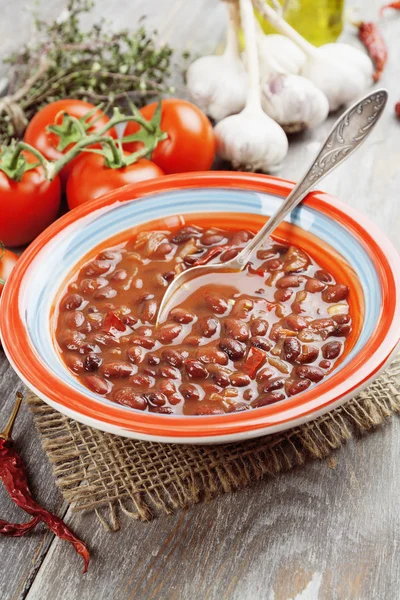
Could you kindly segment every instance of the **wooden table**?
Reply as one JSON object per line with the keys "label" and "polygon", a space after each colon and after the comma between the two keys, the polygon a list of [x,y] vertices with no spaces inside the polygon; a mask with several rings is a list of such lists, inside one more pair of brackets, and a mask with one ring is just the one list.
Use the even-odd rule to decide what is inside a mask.
{"label": "wooden table", "polygon": [[[93,558],[88,574],[82,577],[80,562],[69,545],[56,539],[44,528],[24,539],[0,539],[0,598],[38,600],[189,600],[393,600],[399,598],[400,563],[398,559],[400,487],[399,466],[400,423],[397,419],[374,434],[350,443],[328,461],[314,463],[235,494],[229,494],[171,517],[161,518],[148,524],[126,521],[118,534],[103,531],[95,514],[74,514],[65,506],[56,488],[30,413],[23,407],[16,429],[17,446],[28,465],[34,491],[41,502],[64,518],[91,547]],[[391,92],[389,105],[382,122],[359,154],[326,180],[323,188],[370,216],[399,247],[400,221],[400,124],[393,116],[393,103],[400,98],[399,34],[400,16],[388,14],[382,25],[391,53],[382,83]],[[148,14],[148,24],[157,27],[162,38],[181,50],[187,48],[195,54],[211,53],[220,42],[224,29],[224,8],[218,0],[175,0],[168,2],[153,0],[96,0],[96,14],[110,19],[116,27],[135,26],[139,15]],[[29,37],[29,14],[21,14],[25,1],[7,2],[3,0],[0,37],[4,54]],[[314,153],[330,126],[331,120],[316,131],[294,139],[280,175],[295,180]],[[0,351],[0,378],[2,392],[1,418],[4,422],[11,408],[15,391],[23,387]],[[22,514],[12,506],[3,489],[0,496],[0,516],[18,520]],[[43,15],[53,17],[59,15],[67,0],[53,0],[42,5]],[[362,18],[376,18],[379,2],[364,0]],[[354,32],[348,31],[343,38],[354,37]]]}

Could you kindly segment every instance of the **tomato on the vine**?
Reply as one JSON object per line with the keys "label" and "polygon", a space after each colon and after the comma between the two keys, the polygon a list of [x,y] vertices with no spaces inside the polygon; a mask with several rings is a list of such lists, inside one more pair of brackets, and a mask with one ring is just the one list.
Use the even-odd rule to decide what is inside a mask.
{"label": "tomato on the vine", "polygon": [[[92,104],[81,100],[71,99],[65,99],[50,103],[37,112],[35,116],[30,121],[25,131],[24,137],[24,141],[38,149],[48,160],[57,160],[71,148],[75,140],[72,134],[71,141],[62,151],[58,149],[60,138],[57,134],[47,129],[48,126],[58,126],[62,125],[63,115],[65,113],[80,120],[87,134],[95,133],[105,126],[110,120],[105,113],[98,109]],[[74,166],[76,159],[74,159],[64,167],[60,174],[61,182],[65,186],[69,174]],[[106,133],[116,139],[117,133],[114,127],[107,131]],[[84,121],[85,117],[90,111],[94,112]],[[65,138],[68,142],[68,133]]]}
{"label": "tomato on the vine", "polygon": [[[61,200],[61,186],[59,177],[55,176],[52,181],[46,179],[43,167],[38,166],[24,172],[20,180],[16,181],[8,177],[6,173],[0,170],[0,240],[7,246],[15,247],[29,243],[40,233],[57,218]],[[28,163],[37,163],[36,158],[25,150],[22,154]],[[3,158],[0,154],[0,163]]]}
{"label": "tomato on the vine", "polygon": [[119,168],[111,168],[106,166],[106,160],[104,156],[92,153],[88,153],[80,156],[69,176],[66,189],[68,206],[72,209],[82,204],[113,190],[128,184],[155,178],[165,174],[155,163],[143,158],[137,162],[130,165]]}
{"label": "tomato on the vine", "polygon": [[[169,174],[173,173],[210,170],[215,154],[215,140],[213,128],[207,116],[197,107],[192,103],[179,99],[167,99],[162,101],[160,129],[168,134],[168,138],[160,142],[152,153],[151,158],[164,172]],[[159,103],[154,103],[139,109],[144,118],[150,121]],[[139,126],[136,122],[130,121],[125,128],[124,136],[129,136],[138,132]],[[143,147],[141,142],[126,142],[123,147],[131,153]]]}
{"label": "tomato on the vine", "polygon": [[2,242],[0,242],[0,297],[2,292],[4,284],[11,273],[19,257],[12,252],[4,248]]}

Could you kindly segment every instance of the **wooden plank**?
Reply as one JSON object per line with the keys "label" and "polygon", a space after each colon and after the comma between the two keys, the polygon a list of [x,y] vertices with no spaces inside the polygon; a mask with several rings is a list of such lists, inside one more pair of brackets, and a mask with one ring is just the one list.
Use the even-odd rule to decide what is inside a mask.
{"label": "wooden plank", "polygon": [[[251,489],[222,497],[183,513],[148,524],[124,521],[124,528],[116,535],[101,529],[94,514],[76,515],[68,511],[66,519],[91,546],[93,558],[89,573],[82,578],[80,561],[65,542],[54,541],[44,530],[23,540],[1,539],[0,596],[6,600],[26,597],[30,600],[56,599],[81,600],[103,599],[212,600],[288,600],[368,600],[397,598],[400,569],[396,560],[396,546],[400,531],[398,512],[400,493],[397,464],[400,424],[395,420],[392,426],[347,447],[328,463],[314,463]],[[399,223],[398,191],[400,186],[398,127],[389,109],[379,129],[360,155],[327,179],[323,188],[367,213],[398,245]],[[159,28],[161,38],[181,49],[189,47],[193,54],[210,52],[219,42],[223,29],[223,6],[214,0],[202,0],[195,3],[176,0],[163,7],[155,0],[129,2],[117,0],[96,0],[96,13],[113,21],[115,27],[134,26],[137,16],[147,11],[149,25]],[[24,408],[17,426],[18,446],[28,465],[34,490],[40,500],[53,510],[64,511],[30,416]],[[330,126],[331,120],[316,131],[292,139],[290,153],[279,175],[293,180],[300,176],[304,165],[314,154]],[[0,33],[8,45],[1,48],[4,52],[28,36],[27,20],[18,21],[19,3],[8,3],[2,14]],[[2,418],[11,408],[14,390],[21,385],[0,353],[0,379],[5,393],[1,410]],[[382,83],[391,91],[391,104],[400,97],[400,66],[393,55]],[[390,47],[396,48],[398,19],[389,17],[382,23]],[[0,497],[1,516],[20,518],[20,514],[7,499],[4,490]],[[375,17],[376,3],[371,0],[362,4],[368,18]],[[65,3],[58,0],[40,8],[55,13]]]}

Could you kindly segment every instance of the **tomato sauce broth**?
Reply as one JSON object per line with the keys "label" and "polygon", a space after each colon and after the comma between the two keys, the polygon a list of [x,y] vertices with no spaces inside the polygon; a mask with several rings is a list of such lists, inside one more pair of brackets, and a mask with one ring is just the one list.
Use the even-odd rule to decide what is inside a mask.
{"label": "tomato sauce broth", "polygon": [[179,272],[194,265],[229,260],[254,236],[251,230],[239,229],[243,216],[227,229],[213,218],[214,227],[192,215],[184,224],[177,218],[132,232],[129,238],[109,240],[108,245],[81,265],[69,281],[57,306],[55,338],[66,366],[89,389],[118,403],[140,411],[197,415],[225,413],[252,409],[281,401],[310,387],[327,376],[346,353],[358,324],[352,322],[348,300],[349,287],[335,278],[331,269],[323,268],[303,249],[282,239],[270,239],[243,273],[208,275],[200,281],[200,288],[183,290],[165,322],[155,328],[156,314],[166,288]]}

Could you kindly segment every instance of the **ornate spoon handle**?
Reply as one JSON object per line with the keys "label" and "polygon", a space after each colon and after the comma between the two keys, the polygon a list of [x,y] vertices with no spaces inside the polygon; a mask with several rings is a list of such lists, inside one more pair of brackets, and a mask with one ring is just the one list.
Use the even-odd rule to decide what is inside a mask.
{"label": "ornate spoon handle", "polygon": [[385,89],[379,89],[367,95],[344,112],[334,125],[326,140],[315,159],[303,178],[298,182],[289,195],[276,212],[258,233],[237,256],[229,263],[229,267],[241,269],[248,263],[251,255],[259,249],[263,242],[304,197],[312,190],[319,181],[345,160],[358,148],[371,132],[379,119],[387,102],[388,94]]}

